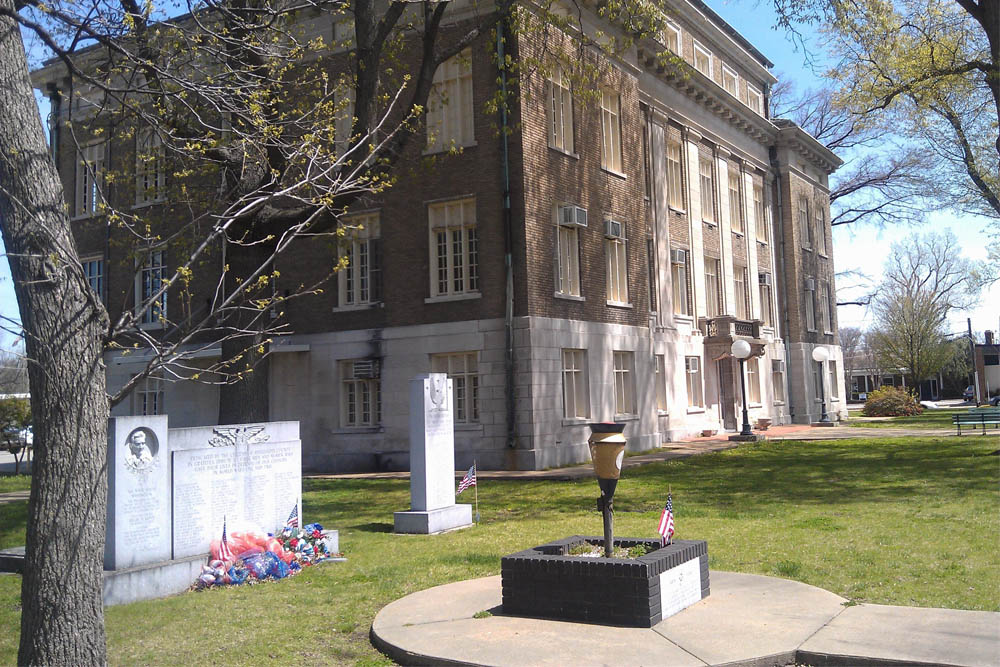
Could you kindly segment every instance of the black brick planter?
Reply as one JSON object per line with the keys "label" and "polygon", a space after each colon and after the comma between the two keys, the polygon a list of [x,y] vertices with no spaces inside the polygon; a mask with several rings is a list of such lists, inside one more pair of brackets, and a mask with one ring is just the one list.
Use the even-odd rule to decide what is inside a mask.
{"label": "black brick planter", "polygon": [[[706,541],[676,540],[669,546],[661,547],[659,540],[615,539],[615,545],[626,548],[644,543],[653,550],[635,559],[591,558],[566,555],[571,548],[584,542],[599,545],[604,541],[599,537],[572,536],[501,558],[503,613],[507,614],[627,626],[651,627],[664,619],[710,594]],[[667,590],[661,590],[661,580],[673,582]]]}

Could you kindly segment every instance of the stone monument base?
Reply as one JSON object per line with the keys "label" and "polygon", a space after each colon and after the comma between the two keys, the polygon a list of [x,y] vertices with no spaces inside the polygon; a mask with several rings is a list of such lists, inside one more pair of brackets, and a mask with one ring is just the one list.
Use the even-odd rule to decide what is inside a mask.
{"label": "stone monument base", "polygon": [[198,555],[185,558],[165,561],[116,570],[104,570],[103,575],[103,602],[105,607],[129,603],[140,600],[153,599],[165,597],[186,591],[196,580],[201,573],[202,566],[207,562],[207,555]]}
{"label": "stone monument base", "polygon": [[728,441],[739,442],[753,442],[766,441],[767,437],[761,434],[752,434],[748,435],[736,434],[728,437]]}
{"label": "stone monument base", "polygon": [[406,534],[436,534],[472,525],[472,504],[456,504],[446,507],[425,511],[403,511],[394,513],[394,532]]}
{"label": "stone monument base", "polygon": [[818,421],[820,422],[813,422],[809,425],[812,427],[834,427],[839,424],[833,420],[826,422]]}

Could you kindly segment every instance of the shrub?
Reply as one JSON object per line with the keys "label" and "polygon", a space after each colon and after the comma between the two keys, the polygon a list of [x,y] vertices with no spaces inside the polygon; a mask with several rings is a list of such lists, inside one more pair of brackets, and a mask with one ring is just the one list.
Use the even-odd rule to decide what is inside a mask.
{"label": "shrub", "polygon": [[869,394],[862,413],[865,416],[907,416],[918,415],[923,411],[923,407],[917,401],[913,394],[901,388],[889,386],[877,389]]}

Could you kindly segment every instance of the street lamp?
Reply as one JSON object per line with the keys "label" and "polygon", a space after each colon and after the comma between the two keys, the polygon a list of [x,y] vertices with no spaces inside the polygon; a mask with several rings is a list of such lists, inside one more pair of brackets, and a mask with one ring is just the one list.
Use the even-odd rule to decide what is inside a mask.
{"label": "street lamp", "polygon": [[623,432],[626,424],[616,423],[595,423],[590,425],[592,433],[589,443],[593,464],[601,491],[601,496],[598,501],[598,507],[602,511],[604,531],[604,545],[605,557],[611,558],[613,554],[613,497],[621,471],[626,441]]}
{"label": "street lamp", "polygon": [[740,370],[740,379],[742,402],[742,415],[743,421],[740,436],[753,436],[749,422],[747,406],[744,365],[751,352],[751,345],[745,340],[740,339],[733,342],[731,346],[731,353],[733,357],[739,360]]}
{"label": "street lamp", "polygon": [[819,363],[819,375],[818,380],[821,403],[821,414],[820,423],[825,424],[831,423],[826,410],[825,400],[824,381],[825,376],[824,371],[824,364],[829,358],[829,350],[824,346],[817,346],[813,348],[812,355],[813,360]]}

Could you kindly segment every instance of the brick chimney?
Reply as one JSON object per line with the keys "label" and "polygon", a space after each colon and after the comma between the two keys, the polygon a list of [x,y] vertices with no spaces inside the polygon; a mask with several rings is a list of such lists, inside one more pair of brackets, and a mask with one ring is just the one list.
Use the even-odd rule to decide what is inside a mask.
{"label": "brick chimney", "polygon": [[985,345],[993,345],[994,343],[993,331],[987,330],[985,333]]}

